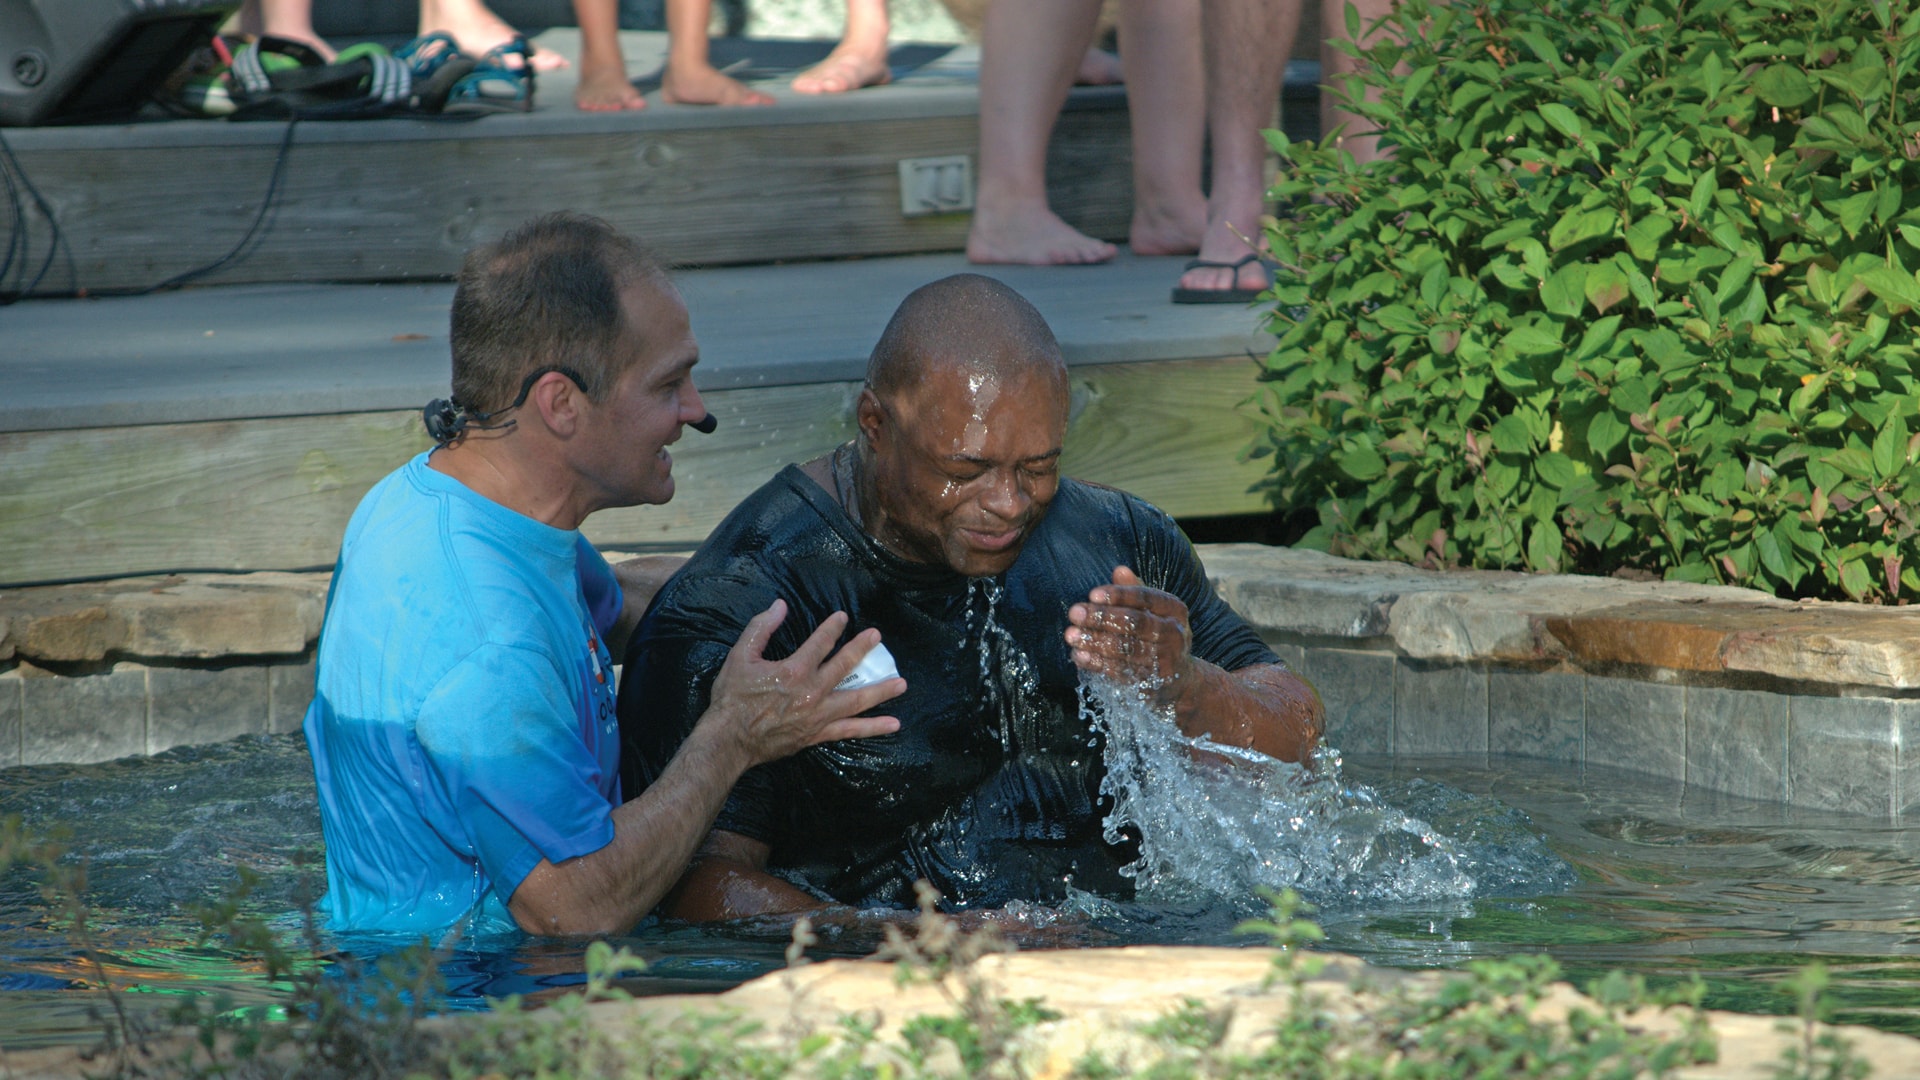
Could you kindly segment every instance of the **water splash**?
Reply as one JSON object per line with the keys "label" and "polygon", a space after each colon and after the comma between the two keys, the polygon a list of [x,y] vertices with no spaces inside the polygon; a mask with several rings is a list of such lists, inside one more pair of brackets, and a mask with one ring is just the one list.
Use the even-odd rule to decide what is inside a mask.
{"label": "water splash", "polygon": [[1010,631],[997,618],[997,610],[1006,593],[1003,585],[994,578],[973,578],[968,581],[966,638],[974,643],[984,712],[996,718],[1002,752],[1011,753],[1031,739],[1035,723],[1043,714],[1041,683],[1033,663]]}
{"label": "water splash", "polygon": [[1134,878],[1143,902],[1180,904],[1208,896],[1246,902],[1263,889],[1293,888],[1323,908],[1405,904],[1558,891],[1571,887],[1575,877],[1566,863],[1548,850],[1522,814],[1491,800],[1476,799],[1430,783],[1414,793],[1445,812],[1456,829],[1450,834],[1396,807],[1369,788],[1344,781],[1337,752],[1323,750],[1308,768],[1181,734],[1169,710],[1151,704],[1148,686],[1125,686],[1100,677],[1083,676],[1080,692],[1082,717],[1105,737],[1107,773],[1101,791],[1114,802],[1105,827],[1109,843],[1137,833],[1140,857],[1121,872]]}

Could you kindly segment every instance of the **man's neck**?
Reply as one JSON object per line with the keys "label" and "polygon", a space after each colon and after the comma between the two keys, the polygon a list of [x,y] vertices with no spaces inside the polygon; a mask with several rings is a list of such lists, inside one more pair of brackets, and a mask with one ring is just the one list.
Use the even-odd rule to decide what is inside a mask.
{"label": "man's neck", "polygon": [[566,482],[563,470],[550,469],[507,446],[501,439],[475,443],[470,435],[431,454],[427,466],[458,481],[482,497],[542,523],[562,530],[576,530],[592,508],[583,506],[573,484]]}
{"label": "man's neck", "polygon": [[882,526],[886,518],[869,481],[870,471],[862,467],[857,443],[849,442],[827,454],[804,463],[800,470],[832,497],[850,522],[891,553],[909,561],[923,561],[887,536]]}

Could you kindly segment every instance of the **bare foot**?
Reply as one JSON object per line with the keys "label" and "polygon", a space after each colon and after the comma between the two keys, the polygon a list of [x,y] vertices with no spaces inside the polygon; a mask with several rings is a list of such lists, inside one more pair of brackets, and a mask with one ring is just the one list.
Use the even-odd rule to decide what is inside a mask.
{"label": "bare foot", "polygon": [[1193,254],[1199,251],[1205,233],[1206,219],[1205,201],[1196,194],[1192,204],[1182,212],[1155,208],[1137,204],[1130,226],[1129,245],[1134,254],[1156,256]]}
{"label": "bare foot", "polygon": [[336,50],[316,33],[312,25],[308,7],[277,0],[248,0],[239,11],[239,33],[252,37],[271,36],[297,42],[311,47],[325,60],[330,62],[337,56]]}
{"label": "bare foot", "polygon": [[1118,56],[1100,49],[1090,47],[1083,56],[1075,75],[1075,83],[1079,85],[1112,85],[1124,82],[1123,63]]}
{"label": "bare foot", "polygon": [[305,33],[269,30],[261,31],[260,36],[270,36],[297,42],[312,47],[324,61],[331,62],[337,57],[337,50],[315,33],[309,32]]}
{"label": "bare foot", "polygon": [[[446,32],[452,36],[462,51],[476,58],[512,41],[519,33],[478,0],[421,0],[418,28],[421,37],[433,32]],[[558,70],[571,66],[567,59],[548,50],[536,49],[531,53],[531,63],[536,72]],[[517,62],[509,58],[509,67]]]}
{"label": "bare foot", "polygon": [[699,105],[736,105],[757,106],[774,104],[774,99],[770,95],[751,88],[708,65],[698,66],[688,65],[678,68],[670,61],[663,75],[661,90],[662,99],[671,103]]}
{"label": "bare foot", "polygon": [[1224,291],[1232,289],[1265,290],[1270,284],[1266,268],[1258,259],[1249,261],[1235,270],[1230,266],[1254,252],[1241,236],[1257,237],[1259,233],[1258,221],[1245,223],[1221,221],[1210,224],[1197,256],[1208,261],[1227,265],[1195,268],[1185,272],[1179,282],[1179,288],[1197,291]]}
{"label": "bare foot", "polygon": [[580,80],[574,95],[576,106],[583,111],[606,111],[640,110],[646,107],[645,99],[627,77],[623,66],[589,64],[583,60]]}
{"label": "bare foot", "polygon": [[1086,235],[1071,227],[1043,205],[1037,207],[1027,206],[997,211],[976,205],[966,247],[969,262],[983,264],[1078,265],[1102,263],[1112,259],[1118,251],[1113,245]]}
{"label": "bare foot", "polygon": [[794,78],[791,85],[796,92],[811,94],[836,94],[873,86],[884,85],[892,80],[884,43],[877,51],[843,42],[822,61]]}

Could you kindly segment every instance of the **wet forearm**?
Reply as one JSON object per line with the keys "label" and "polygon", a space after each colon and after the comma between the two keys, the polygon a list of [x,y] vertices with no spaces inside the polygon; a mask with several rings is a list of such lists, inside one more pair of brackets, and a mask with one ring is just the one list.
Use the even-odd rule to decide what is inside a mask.
{"label": "wet forearm", "polygon": [[713,922],[768,915],[796,914],[826,908],[829,904],[747,862],[725,857],[704,855],[696,859],[667,901],[664,911],[671,917],[691,922]]}
{"label": "wet forearm", "polygon": [[1183,732],[1192,737],[1204,735],[1216,743],[1251,749],[1284,760],[1298,762],[1304,759],[1324,730],[1324,711],[1316,692],[1302,679],[1278,665],[1259,665],[1230,672],[1196,658],[1175,706],[1176,721]]}
{"label": "wet forearm", "polygon": [[681,875],[731,789],[749,763],[738,746],[708,725],[698,726],[656,782],[637,798],[614,809],[614,839],[600,850],[557,864],[541,862],[514,893],[509,909],[525,931],[546,935],[617,933],[630,928],[656,906]]}

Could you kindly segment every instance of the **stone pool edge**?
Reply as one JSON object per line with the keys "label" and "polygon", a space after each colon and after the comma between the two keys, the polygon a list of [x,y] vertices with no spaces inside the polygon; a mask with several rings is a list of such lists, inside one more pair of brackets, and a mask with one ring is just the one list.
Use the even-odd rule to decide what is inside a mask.
{"label": "stone pool edge", "polygon": [[[1328,708],[1330,742],[1347,753],[1504,754],[1632,769],[1746,797],[1892,817],[1920,808],[1920,610],[1786,600],[1732,587],[1488,571],[1434,571],[1257,545],[1206,545],[1199,548],[1215,587],[1290,664],[1315,683]],[[319,632],[327,573],[178,574],[0,592],[0,766],[95,761],[296,728],[311,694],[313,644]]]}

